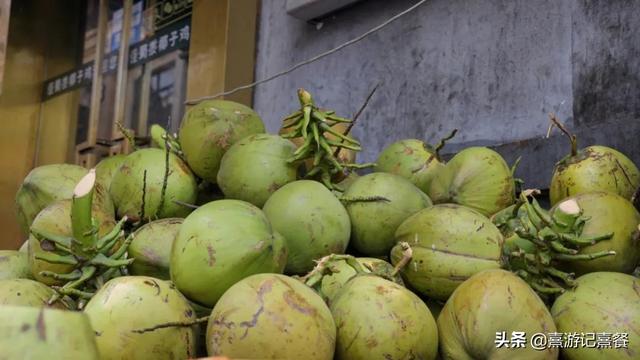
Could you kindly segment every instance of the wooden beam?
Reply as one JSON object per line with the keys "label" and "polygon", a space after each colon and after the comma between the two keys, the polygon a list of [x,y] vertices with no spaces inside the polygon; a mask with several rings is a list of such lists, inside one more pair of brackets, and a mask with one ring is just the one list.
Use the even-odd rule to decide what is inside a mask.
{"label": "wooden beam", "polygon": [[[187,99],[191,99],[214,94],[253,81],[255,58],[256,22],[258,7],[258,0],[194,0],[191,27],[192,27],[189,54],[189,64],[187,82]],[[226,98],[252,106],[252,90],[245,90]]]}

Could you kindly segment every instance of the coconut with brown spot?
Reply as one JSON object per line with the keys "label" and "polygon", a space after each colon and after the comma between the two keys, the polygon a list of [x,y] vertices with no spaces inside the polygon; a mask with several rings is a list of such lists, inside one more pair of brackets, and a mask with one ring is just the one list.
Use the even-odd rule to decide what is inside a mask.
{"label": "coconut with brown spot", "polygon": [[29,265],[29,258],[26,252],[14,250],[0,250],[0,280],[9,279],[22,278],[33,279]]}
{"label": "coconut with brown spot", "polygon": [[282,273],[287,260],[287,252],[284,238],[273,228],[264,213],[254,205],[243,201],[226,199],[211,202],[198,208],[184,220],[172,247],[170,259],[170,270],[171,278],[181,292],[191,300],[208,307],[213,307],[225,291],[234,284],[244,278],[257,273]]}
{"label": "coconut with brown spot", "polygon": [[640,185],[640,170],[629,158],[622,153],[612,148],[598,145],[589,146],[578,150],[577,137],[569,132],[567,128],[553,115],[551,115],[552,124],[560,129],[570,139],[571,147],[571,152],[557,163],[554,168],[549,191],[550,202],[554,205],[565,198],[589,192],[600,191],[611,192],[629,200]]}
{"label": "coconut with brown spot", "polygon": [[[320,293],[326,300],[330,304],[342,287],[350,280],[357,275],[357,271],[344,260],[333,262],[331,273],[323,277],[320,287]],[[399,273],[394,273],[394,267],[389,263],[381,259],[375,258],[360,257],[355,259],[361,264],[364,271],[368,273],[372,272],[378,274],[386,274],[398,284],[404,286],[404,283]]]}
{"label": "coconut with brown spot", "polygon": [[186,160],[193,172],[200,177],[212,183],[216,183],[221,160],[226,151],[236,142],[247,136],[265,132],[264,124],[256,112],[250,108],[239,103],[227,100],[206,100],[189,109],[182,120],[178,136]]}
{"label": "coconut with brown spot", "polygon": [[285,237],[288,253],[288,257],[285,272],[289,274],[304,274],[313,268],[315,260],[332,253],[343,254],[348,246],[351,230],[351,225],[347,211],[337,198],[320,182],[309,180],[298,180],[285,185],[272,194],[262,209],[275,230]]}
{"label": "coconut with brown spot", "polygon": [[133,239],[128,249],[129,256],[136,260],[129,266],[129,270],[132,275],[138,275],[149,276],[165,280],[170,279],[170,270],[169,272],[171,248],[183,221],[183,218],[167,218],[150,222],[137,229],[132,235]]}
{"label": "coconut with brown spot", "polygon": [[401,272],[404,280],[417,292],[430,298],[445,301],[457,287],[474,274],[487,269],[498,269],[504,266],[502,256],[503,237],[498,228],[487,218],[479,212],[467,207],[455,204],[439,204],[422,210],[405,220],[395,232],[395,238],[398,243],[391,251],[391,264],[396,264],[403,258],[401,242],[407,242],[413,250],[413,255],[409,263]]}
{"label": "coconut with brown spot", "polygon": [[600,191],[585,193],[565,199],[550,210],[551,217],[565,204],[575,202],[584,218],[588,219],[584,224],[581,233],[581,237],[597,237],[608,233],[611,237],[585,245],[575,254],[583,257],[592,256],[606,252],[610,252],[610,256],[600,256],[588,261],[572,261],[568,259],[563,262],[563,268],[571,272],[578,274],[600,271],[612,271],[626,273],[632,273],[640,261],[640,214],[629,200],[613,193]]}
{"label": "coconut with brown spot", "polygon": [[[37,215],[48,206],[58,200],[71,199],[75,187],[82,177],[86,175],[88,170],[80,166],[67,164],[52,164],[38,167],[33,169],[24,179],[16,195],[16,203],[18,218],[21,228],[25,234],[29,235],[29,229]],[[108,189],[99,185],[94,193],[94,201],[105,213],[114,215],[114,206],[108,194]]]}
{"label": "coconut with brown spot", "polygon": [[101,359],[96,346],[95,337],[87,316],[82,313],[53,309],[18,306],[0,306],[0,359],[38,359],[61,360],[96,360]]}
{"label": "coconut with brown spot", "polygon": [[[505,270],[491,269],[476,274],[457,287],[446,303],[437,320],[439,335],[441,356],[446,359],[482,359],[501,360],[516,359],[539,360],[550,360],[558,358],[558,348],[534,349],[528,342],[531,335],[539,333],[546,334],[556,332],[556,327],[550,314],[545,305],[535,292],[518,276]],[[497,346],[496,340],[504,332],[507,342],[511,337],[513,332],[522,332],[526,337],[524,347],[504,346]]]}
{"label": "coconut with brown spot", "polygon": [[394,234],[398,226],[406,219],[417,212],[432,205],[430,198],[408,180],[398,175],[377,172],[365,175],[355,180],[341,198],[349,214],[352,228],[352,236],[351,241],[354,248],[365,256],[387,256],[391,248],[395,245]]}
{"label": "coconut with brown spot", "polygon": [[102,359],[137,359],[141,358],[164,359],[187,359],[195,356],[196,342],[196,327],[169,327],[141,333],[141,330],[157,325],[158,323],[187,322],[195,320],[196,315],[186,299],[170,282],[144,276],[123,276],[108,281],[87,304],[84,312],[89,318],[96,335],[96,341]]}
{"label": "coconut with brown spot", "polygon": [[268,198],[277,190],[286,184],[296,180],[299,163],[289,163],[288,160],[295,150],[295,145],[290,141],[276,135],[266,134],[259,134],[246,137],[235,143],[223,156],[217,178],[217,182],[226,198],[247,201],[261,208]]}
{"label": "coconut with brown spot", "polygon": [[96,176],[96,182],[102,185],[102,187],[108,191],[110,187],[113,176],[117,171],[123,162],[126,158],[126,155],[122,154],[117,154],[103,159],[95,166]]}
{"label": "coconut with brown spot", "polygon": [[446,142],[455,136],[458,130],[454,130],[448,136],[444,138],[434,147],[418,139],[406,139],[394,142],[388,146],[380,153],[376,162],[375,171],[393,173],[406,178],[419,188],[426,193],[430,187],[431,181],[437,174],[440,169],[444,167],[445,163],[439,152],[444,146]]}
{"label": "coconut with brown spot", "polygon": [[41,307],[47,307],[63,309],[68,309],[68,303],[61,301],[56,301],[50,304],[49,301],[55,293],[53,289],[39,282],[28,279],[6,279],[0,281],[0,306],[18,306]]}
{"label": "coconut with brown spot", "polygon": [[427,192],[433,203],[454,203],[466,206],[476,210],[486,216],[490,216],[515,202],[515,182],[512,172],[500,154],[486,147],[469,147],[459,152],[438,172],[438,176],[434,177]]}
{"label": "coconut with brown spot", "polygon": [[320,296],[300,281],[283,275],[275,274],[258,274],[246,278],[233,285],[220,299],[210,315],[207,332],[207,349],[210,356],[227,356],[234,359],[285,359],[330,360],[334,358],[336,335],[336,327],[330,311]]}
{"label": "coconut with brown spot", "polygon": [[197,185],[195,177],[184,161],[174,154],[161,149],[153,148],[148,148],[136,151],[128,155],[113,176],[110,188],[110,192],[116,208],[118,217],[126,216],[132,221],[141,221],[145,222],[161,218],[183,217],[189,214],[191,209],[183,205],[176,203],[176,201],[191,204],[195,203],[197,196]]}
{"label": "coconut with brown spot", "polygon": [[[580,277],[576,280],[577,286],[558,297],[552,307],[551,312],[560,333],[579,333],[591,338],[583,338],[587,346],[565,347],[561,349],[563,357],[568,360],[628,360],[640,358],[640,280],[630,275],[612,272],[594,272]],[[601,333],[613,333],[617,335],[610,334],[611,347],[596,347],[597,341],[596,336],[607,336]]]}
{"label": "coconut with brown spot", "polygon": [[401,359],[406,358],[430,360],[436,358],[438,346],[438,333],[435,320],[427,306],[414,294],[402,286],[374,275],[358,275],[349,280],[337,293],[330,307],[337,326],[336,359]]}

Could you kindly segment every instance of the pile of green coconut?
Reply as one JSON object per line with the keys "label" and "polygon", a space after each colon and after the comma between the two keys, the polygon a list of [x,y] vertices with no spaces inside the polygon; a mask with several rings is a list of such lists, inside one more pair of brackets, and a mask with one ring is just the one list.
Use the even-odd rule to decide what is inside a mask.
{"label": "pile of green coconut", "polygon": [[[452,135],[432,146],[419,139],[404,139],[388,145],[374,163],[357,163],[356,155],[363,145],[350,134],[354,121],[318,105],[307,91],[300,89],[290,115],[284,117],[279,134],[269,134],[257,113],[244,105],[224,100],[206,100],[189,109],[174,135],[154,125],[151,146],[104,159],[93,170],[66,164],[40,166],[29,172],[16,196],[17,217],[28,238],[20,250],[0,250],[0,359],[185,359],[220,356],[232,359],[624,359],[640,359],[640,280],[633,273],[640,264],[640,214],[632,202],[640,183],[640,171],[627,156],[607,146],[578,147],[577,139],[554,117],[552,123],[570,138],[571,153],[559,156],[555,169],[539,169],[550,174],[548,204],[539,190],[526,188],[500,154],[487,147],[468,147],[444,159],[440,152]],[[627,341],[606,347],[566,346],[520,347],[496,346],[496,335],[505,332],[578,334],[603,333],[626,334]]]}

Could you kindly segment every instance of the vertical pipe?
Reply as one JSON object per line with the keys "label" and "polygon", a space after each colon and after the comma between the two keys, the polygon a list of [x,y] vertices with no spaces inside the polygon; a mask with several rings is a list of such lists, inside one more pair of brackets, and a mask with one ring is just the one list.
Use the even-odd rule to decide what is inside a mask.
{"label": "vertical pipe", "polygon": [[118,131],[117,123],[121,123],[125,128],[129,127],[124,123],[125,115],[125,106],[127,86],[128,65],[130,32],[132,17],[132,12],[133,0],[124,0],[123,9],[123,20],[120,45],[119,49],[115,96],[115,107],[113,123],[111,135],[111,140],[117,140],[122,138],[122,134]]}

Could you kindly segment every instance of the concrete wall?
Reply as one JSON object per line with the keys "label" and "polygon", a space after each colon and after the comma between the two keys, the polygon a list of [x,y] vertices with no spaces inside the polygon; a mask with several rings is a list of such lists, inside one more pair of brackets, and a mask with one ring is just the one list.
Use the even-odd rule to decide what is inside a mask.
{"label": "concrete wall", "polygon": [[[640,22],[640,0],[568,0],[488,0],[466,1],[434,0],[377,33],[342,51],[255,89],[254,106],[265,120],[270,131],[277,131],[281,118],[296,108],[295,89],[304,87],[314,94],[318,103],[335,109],[342,115],[353,115],[375,83],[383,83],[353,132],[366,144],[359,160],[372,162],[383,147],[401,138],[418,138],[434,143],[454,128],[461,130],[447,150],[451,152],[472,144],[491,145],[512,162],[519,154],[525,156],[517,175],[526,178],[528,186],[546,188],[554,162],[568,152],[568,144],[558,135],[542,140],[548,126],[548,112],[554,111],[578,133],[581,147],[596,143],[618,147],[640,164],[640,146],[635,136],[640,130],[640,36],[635,26]],[[321,29],[287,15],[284,1],[262,1],[259,27],[256,78],[263,78],[359,35],[416,2],[407,0],[366,0],[323,19]]]}

